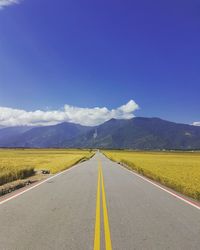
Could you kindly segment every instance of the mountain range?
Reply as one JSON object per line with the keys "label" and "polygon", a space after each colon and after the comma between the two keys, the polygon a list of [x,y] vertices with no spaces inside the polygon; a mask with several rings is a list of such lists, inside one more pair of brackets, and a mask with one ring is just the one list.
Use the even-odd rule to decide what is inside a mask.
{"label": "mountain range", "polygon": [[0,147],[51,148],[101,148],[124,149],[152,150],[175,149],[185,150],[200,149],[200,127],[186,124],[180,124],[163,120],[159,118],[151,118],[138,117],[127,120],[112,119],[98,126],[91,127],[67,122],[55,125],[49,126],[35,127],[23,126],[4,128],[0,128]]}

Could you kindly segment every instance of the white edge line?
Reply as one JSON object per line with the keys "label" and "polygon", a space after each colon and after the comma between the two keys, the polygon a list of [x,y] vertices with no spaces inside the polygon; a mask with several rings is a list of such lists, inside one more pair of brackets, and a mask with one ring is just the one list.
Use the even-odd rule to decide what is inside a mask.
{"label": "white edge line", "polygon": [[25,189],[25,190],[18,193],[2,201],[0,201],[0,205],[1,205],[21,195],[37,187],[50,180],[63,174],[66,172],[67,172],[75,168],[76,167],[78,167],[78,163],[77,165],[72,166],[69,168],[50,177],[29,188]]}
{"label": "white edge line", "polygon": [[181,200],[186,203],[198,209],[199,210],[200,210],[200,206],[196,205],[188,200],[178,195],[177,195],[169,190],[163,187],[148,179],[148,178],[134,172],[130,170],[125,167],[121,166],[123,165],[118,164],[121,168],[133,174],[134,175],[135,175],[148,182],[160,189],[177,198],[180,200]]}

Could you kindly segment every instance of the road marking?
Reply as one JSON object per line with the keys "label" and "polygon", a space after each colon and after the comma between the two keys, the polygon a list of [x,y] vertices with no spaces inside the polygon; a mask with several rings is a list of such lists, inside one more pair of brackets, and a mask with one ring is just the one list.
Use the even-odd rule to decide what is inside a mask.
{"label": "road marking", "polygon": [[105,242],[106,250],[112,250],[112,246],[110,232],[109,222],[107,208],[106,201],[106,197],[104,183],[104,179],[102,170],[102,166],[100,169],[101,176],[102,192],[102,201],[103,207],[104,223],[105,240]]}
{"label": "road marking", "polygon": [[18,192],[13,195],[8,197],[8,198],[3,199],[2,202],[0,199],[0,205],[1,205],[21,195],[41,185],[46,182],[63,174],[75,168],[76,167],[78,167],[78,165],[77,165],[70,167],[71,168],[65,170],[50,177],[44,180],[39,182],[40,183],[34,184],[32,184],[34,185],[22,191]]}
{"label": "road marking", "polygon": [[112,245],[111,240],[109,223],[107,207],[106,200],[106,194],[104,184],[104,180],[102,168],[100,160],[98,163],[98,177],[97,190],[96,209],[96,217],[95,226],[94,245],[94,250],[100,250],[101,232],[101,219],[100,221],[101,213],[101,201],[100,197],[102,192],[102,203],[104,222],[104,228],[105,242],[105,246],[106,250],[112,250]]}
{"label": "road marking", "polygon": [[96,214],[95,231],[94,248],[94,250],[100,250],[100,232],[101,234],[100,227],[100,188],[101,180],[100,182],[101,177],[100,172],[100,166],[98,166],[98,176],[97,191],[96,208]]}
{"label": "road marking", "polygon": [[193,207],[198,209],[199,211],[200,209],[200,205],[196,204],[188,199],[183,197],[182,196],[177,194],[174,192],[169,190],[158,184],[157,184],[146,177],[145,177],[130,170],[125,167],[122,166],[118,164],[121,168],[142,179],[150,183],[156,187],[164,191],[180,200],[192,206]]}

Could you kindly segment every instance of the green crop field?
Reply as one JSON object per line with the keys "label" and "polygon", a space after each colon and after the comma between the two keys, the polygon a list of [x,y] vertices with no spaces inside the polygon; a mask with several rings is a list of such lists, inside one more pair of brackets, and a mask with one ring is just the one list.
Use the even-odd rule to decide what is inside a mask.
{"label": "green crop field", "polygon": [[49,171],[53,174],[68,168],[81,160],[88,159],[93,155],[93,152],[86,150],[82,150],[46,149],[0,149],[0,186],[8,182],[24,178],[29,176],[34,175],[35,171],[44,169]]}
{"label": "green crop field", "polygon": [[130,168],[140,173],[173,189],[198,200],[200,200],[200,152],[144,152],[122,151],[104,151],[103,153],[109,158],[114,161],[120,162],[127,165]]}

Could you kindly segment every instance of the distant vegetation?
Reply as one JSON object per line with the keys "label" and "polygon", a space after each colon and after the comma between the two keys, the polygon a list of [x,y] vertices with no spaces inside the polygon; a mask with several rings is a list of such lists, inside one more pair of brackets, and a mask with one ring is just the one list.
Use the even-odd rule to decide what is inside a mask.
{"label": "distant vegetation", "polygon": [[104,154],[109,158],[114,161],[120,162],[130,167],[131,169],[135,170],[141,174],[146,176],[165,185],[193,198],[200,200],[200,153],[196,152],[144,152],[122,151],[104,151]]}
{"label": "distant vegetation", "polygon": [[66,169],[80,161],[85,159],[89,159],[93,154],[93,152],[86,150],[71,150],[47,149],[49,150],[41,149],[9,149],[10,150],[4,149],[0,149],[0,186],[8,182],[24,178],[29,176],[34,175],[35,171],[44,169],[46,170],[50,170],[50,173],[56,173],[65,169]]}

